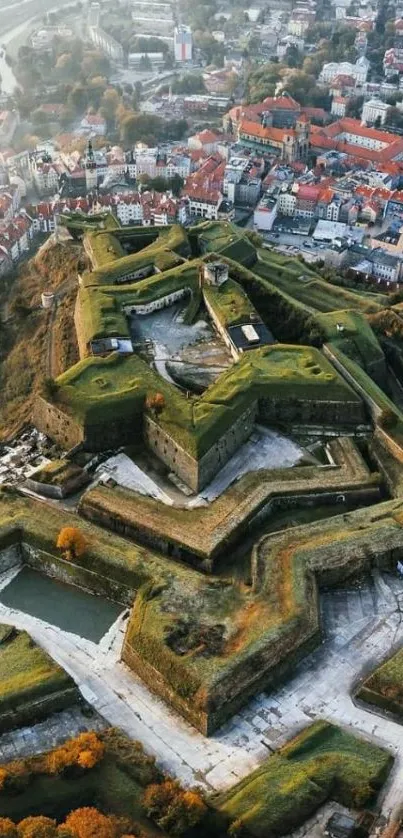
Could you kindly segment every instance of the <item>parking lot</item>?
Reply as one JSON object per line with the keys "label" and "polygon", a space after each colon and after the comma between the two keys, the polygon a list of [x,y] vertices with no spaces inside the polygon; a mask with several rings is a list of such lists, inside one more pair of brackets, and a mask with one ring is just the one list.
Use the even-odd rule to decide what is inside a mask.
{"label": "parking lot", "polygon": [[293,233],[273,231],[268,233],[263,233],[264,241],[280,250],[285,250],[292,254],[303,253],[312,257],[314,260],[323,258],[323,252],[328,246],[325,242],[315,242],[309,234],[302,235]]}

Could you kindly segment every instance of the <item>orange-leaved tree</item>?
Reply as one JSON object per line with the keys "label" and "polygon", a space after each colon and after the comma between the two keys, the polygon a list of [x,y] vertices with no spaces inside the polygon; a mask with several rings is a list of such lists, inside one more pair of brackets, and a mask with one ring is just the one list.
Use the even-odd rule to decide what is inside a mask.
{"label": "orange-leaved tree", "polygon": [[154,394],[148,394],[146,398],[146,405],[147,409],[151,410],[155,415],[159,415],[165,407],[165,398],[163,394],[158,392]]}
{"label": "orange-leaved tree", "polygon": [[12,820],[7,818],[0,817],[0,838],[17,838],[17,829]]}
{"label": "orange-leaved tree", "polygon": [[78,753],[77,760],[78,765],[82,768],[87,769],[91,769],[96,765],[98,761],[96,753],[88,749],[84,749]]}
{"label": "orange-leaved tree", "polygon": [[88,770],[92,768],[103,758],[105,749],[103,742],[102,742],[94,731],[88,731],[81,734],[75,738],[66,742],[60,747],[50,752],[46,757],[46,768],[49,773],[54,774],[61,774],[75,766]]}
{"label": "orange-leaved tree", "polygon": [[65,821],[65,826],[71,829],[78,838],[117,838],[117,831],[113,819],[103,814],[93,807],[83,807],[71,812],[67,817]]}
{"label": "orange-leaved tree", "polygon": [[87,547],[87,543],[84,535],[78,528],[66,526],[62,528],[59,533],[56,544],[57,548],[62,550],[66,559],[71,560],[79,557],[83,555]]}
{"label": "orange-leaved tree", "polygon": [[17,829],[18,838],[56,838],[56,821],[50,818],[43,816],[30,816],[19,822]]}
{"label": "orange-leaved tree", "polygon": [[[0,768],[0,791],[3,790],[8,776],[8,772],[5,768],[1,767]],[[1,838],[1,832],[0,834],[0,838]]]}

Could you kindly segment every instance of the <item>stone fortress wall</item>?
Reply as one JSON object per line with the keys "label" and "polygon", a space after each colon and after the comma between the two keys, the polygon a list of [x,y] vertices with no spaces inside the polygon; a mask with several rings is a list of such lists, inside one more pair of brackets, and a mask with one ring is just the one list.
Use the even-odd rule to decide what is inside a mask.
{"label": "stone fortress wall", "polygon": [[64,410],[59,406],[48,401],[42,396],[37,395],[34,404],[32,420],[34,425],[45,434],[59,443],[60,446],[66,449],[70,449],[85,441],[85,427],[79,424]]}
{"label": "stone fortress wall", "polygon": [[151,450],[195,492],[203,488],[249,437],[252,432],[257,413],[257,403],[255,400],[243,414],[236,419],[227,429],[220,438],[200,459],[193,457],[187,452],[165,431],[149,416],[144,417],[144,438]]}

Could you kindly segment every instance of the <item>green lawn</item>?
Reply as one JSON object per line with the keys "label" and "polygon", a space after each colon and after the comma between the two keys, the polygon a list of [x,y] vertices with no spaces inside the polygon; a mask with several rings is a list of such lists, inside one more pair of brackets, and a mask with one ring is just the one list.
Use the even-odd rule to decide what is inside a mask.
{"label": "green lawn", "polygon": [[[183,263],[183,257],[190,255],[190,247],[186,231],[179,225],[153,228],[152,240],[150,244],[146,242],[148,237],[143,228],[123,228],[110,232],[95,230],[86,230],[84,240],[85,249],[92,255],[93,270],[86,274],[86,283],[96,285],[110,285],[127,275],[146,266],[151,265],[159,271],[166,271]],[[123,249],[122,242],[130,242],[132,237],[135,243],[136,251],[129,254]],[[137,244],[138,240],[144,245],[137,251]],[[155,229],[159,233],[155,239]]]}
{"label": "green lawn", "polygon": [[196,236],[198,240],[198,247],[202,253],[217,253],[232,259],[242,264],[248,264],[253,263],[256,259],[256,252],[255,248],[246,235],[244,231],[231,222],[225,221],[206,221],[195,227],[191,228],[191,235]]}
{"label": "green lawn", "polygon": [[229,279],[219,287],[204,285],[204,293],[222,325],[226,327],[240,323],[244,323],[250,320],[251,314],[260,317],[244,291],[238,283],[231,279]]}
{"label": "green lawn", "polygon": [[326,722],[317,722],[305,730],[273,756],[269,757],[261,767],[215,800],[215,804],[220,813],[231,821],[241,819],[251,837],[262,838],[286,834],[300,825],[327,799],[334,799],[348,806],[362,807],[371,803],[385,780],[392,765],[392,757],[385,751],[349,734]]}
{"label": "green lawn", "polygon": [[[372,364],[384,361],[384,355],[377,338],[364,315],[359,311],[349,309],[347,310],[317,314],[316,318],[324,330],[326,337],[326,342],[330,342],[335,346],[343,351],[346,355],[366,369]],[[343,331],[337,328],[342,325]]]}

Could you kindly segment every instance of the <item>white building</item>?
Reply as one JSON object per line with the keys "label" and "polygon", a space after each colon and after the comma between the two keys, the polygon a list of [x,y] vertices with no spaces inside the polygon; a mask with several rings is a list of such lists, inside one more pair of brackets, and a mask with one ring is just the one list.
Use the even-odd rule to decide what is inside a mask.
{"label": "white building", "polygon": [[288,192],[284,192],[279,195],[277,204],[278,212],[282,215],[293,217],[295,212],[296,204],[297,200],[296,195]]}
{"label": "white building", "polygon": [[366,82],[370,64],[368,60],[362,55],[355,64],[348,62],[332,62],[324,64],[321,72],[319,76],[319,82],[327,83],[332,81],[338,75],[350,76],[354,78],[357,85],[362,85]]}
{"label": "white building", "polygon": [[135,53],[129,53],[128,58],[128,65],[129,69],[141,69],[144,61],[147,60],[150,62],[152,69],[162,68],[165,62],[165,54],[162,52],[137,52]]}
{"label": "white building", "polygon": [[114,61],[118,63],[123,62],[124,54],[122,45],[111,36],[98,26],[91,26],[88,31],[90,39],[95,46],[100,48],[104,52]]}
{"label": "white building", "polygon": [[192,61],[192,36],[190,28],[183,25],[181,25],[175,28],[174,37],[174,57],[177,62]]}
{"label": "white building", "polygon": [[210,220],[217,220],[219,216],[219,209],[223,199],[222,193],[218,190],[205,188],[196,184],[190,184],[188,188],[184,187],[183,195],[188,199],[189,215]]}
{"label": "white building", "polygon": [[385,122],[390,105],[378,99],[374,98],[365,102],[363,108],[361,118],[363,124],[367,125],[374,124],[377,119],[382,126]]}
{"label": "white building", "polygon": [[128,202],[122,200],[116,204],[115,209],[117,217],[122,225],[137,224],[142,224],[143,220],[143,208],[140,200],[134,198]]}
{"label": "white building", "polygon": [[40,160],[34,160],[32,164],[32,173],[34,183],[40,195],[52,195],[56,193],[59,185],[59,174],[55,165],[51,162]]}
{"label": "white building", "polygon": [[339,96],[334,96],[332,100],[331,109],[331,113],[336,116],[343,117],[346,115],[346,111],[347,107],[348,99],[347,97]]}
{"label": "white building", "polygon": [[270,231],[277,215],[277,203],[275,199],[265,194],[254,211],[254,227],[259,231]]}

